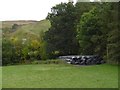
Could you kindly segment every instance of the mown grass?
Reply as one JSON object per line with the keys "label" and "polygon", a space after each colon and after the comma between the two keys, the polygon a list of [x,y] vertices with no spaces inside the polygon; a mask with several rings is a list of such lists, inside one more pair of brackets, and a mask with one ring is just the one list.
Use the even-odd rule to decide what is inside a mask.
{"label": "mown grass", "polygon": [[0,67],[0,89],[2,89],[2,67]]}
{"label": "mown grass", "polygon": [[106,64],[102,65],[83,66],[66,65],[60,64],[59,64],[38,64],[34,65],[22,65],[10,66],[6,66],[2,68],[3,71],[2,76],[3,74],[2,83],[3,88],[117,88],[118,86],[118,70],[117,66],[107,65]]}

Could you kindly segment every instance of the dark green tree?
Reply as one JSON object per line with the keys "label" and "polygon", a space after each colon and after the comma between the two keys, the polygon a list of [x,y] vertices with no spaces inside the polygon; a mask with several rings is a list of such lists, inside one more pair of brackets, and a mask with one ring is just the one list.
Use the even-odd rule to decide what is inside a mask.
{"label": "dark green tree", "polygon": [[120,39],[119,41],[120,37],[120,30],[119,29],[120,23],[119,18],[120,20],[119,15],[120,15],[119,12],[120,5],[117,1],[116,3],[111,3],[110,6],[110,13],[108,27],[109,28],[108,37],[107,52],[108,62],[111,63],[118,63],[120,58],[120,47],[119,49],[120,45]]}
{"label": "dark green tree", "polygon": [[20,61],[16,59],[16,55],[15,52],[16,52],[14,47],[9,40],[8,40],[4,38],[2,42],[2,65],[13,64],[17,63]]}
{"label": "dark green tree", "polygon": [[101,29],[101,25],[99,21],[99,17],[96,15],[100,12],[96,9],[98,8],[93,8],[92,10],[88,12],[83,14],[81,18],[80,23],[79,22],[77,30],[78,34],[77,37],[79,41],[80,47],[81,47],[80,50],[81,54],[96,54],[94,53],[99,54],[100,52],[100,47],[96,47],[101,44],[101,40],[100,39],[102,34]]}
{"label": "dark green tree", "polygon": [[50,55],[55,56],[62,55],[66,55],[77,54],[78,52],[78,44],[76,38],[75,22],[76,18],[75,13],[75,8],[73,4],[73,3],[68,2],[70,3],[62,3],[57,5],[51,9],[52,13],[49,13],[47,18],[50,20],[51,24],[51,28],[47,31],[45,35],[45,39],[47,43],[47,50],[49,54]]}
{"label": "dark green tree", "polygon": [[88,12],[98,3],[83,2],[77,2],[75,5],[75,9],[76,19],[76,23],[78,23],[80,21],[81,17],[83,14],[83,13]]}

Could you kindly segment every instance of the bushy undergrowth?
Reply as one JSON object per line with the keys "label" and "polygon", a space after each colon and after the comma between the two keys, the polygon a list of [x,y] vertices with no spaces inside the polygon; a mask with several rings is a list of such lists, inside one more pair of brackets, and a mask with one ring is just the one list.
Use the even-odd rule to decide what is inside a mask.
{"label": "bushy undergrowth", "polygon": [[66,62],[62,60],[56,59],[53,59],[49,60],[39,60],[41,61],[36,60],[31,63],[32,64],[66,64]]}
{"label": "bushy undergrowth", "polygon": [[33,61],[28,60],[22,61],[19,63],[15,63],[3,65],[4,66],[18,65],[23,65],[36,64],[66,64],[66,61],[65,61],[58,59],[50,59],[46,60],[31,60]]}

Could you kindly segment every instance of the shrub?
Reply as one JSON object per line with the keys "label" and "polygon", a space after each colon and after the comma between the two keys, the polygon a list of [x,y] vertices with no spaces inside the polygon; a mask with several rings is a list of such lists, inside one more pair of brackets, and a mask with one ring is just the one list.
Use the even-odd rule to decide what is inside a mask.
{"label": "shrub", "polygon": [[36,61],[36,60],[31,63],[33,64],[39,64],[40,62],[41,61]]}
{"label": "shrub", "polygon": [[31,63],[34,64],[65,64],[66,62],[62,60],[56,59],[50,59],[52,60],[48,60],[42,61],[44,60],[38,61],[36,60]]}

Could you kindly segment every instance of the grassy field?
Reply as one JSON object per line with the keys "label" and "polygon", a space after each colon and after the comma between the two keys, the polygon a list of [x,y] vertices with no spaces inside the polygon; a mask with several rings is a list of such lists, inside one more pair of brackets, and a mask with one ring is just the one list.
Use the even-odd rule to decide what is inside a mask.
{"label": "grassy field", "polygon": [[2,89],[2,68],[0,66],[0,90]]}
{"label": "grassy field", "polygon": [[2,80],[3,84],[2,83],[3,88],[117,88],[118,86],[118,70],[117,66],[107,65],[106,64],[102,65],[83,66],[66,65],[60,64],[59,65],[51,64],[47,65],[43,64],[39,64],[35,65],[22,65],[10,66],[6,66],[2,68],[3,72],[2,74],[3,76]]}

